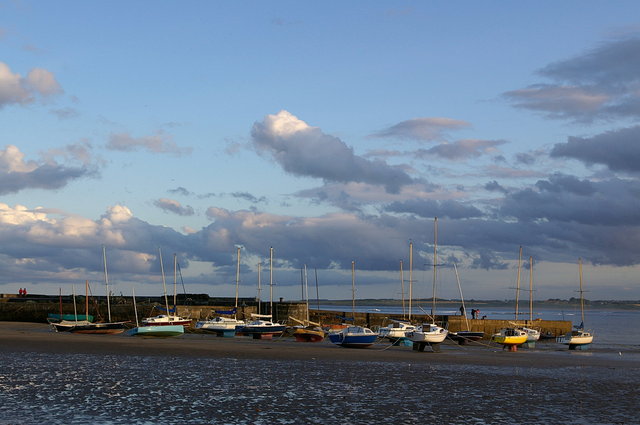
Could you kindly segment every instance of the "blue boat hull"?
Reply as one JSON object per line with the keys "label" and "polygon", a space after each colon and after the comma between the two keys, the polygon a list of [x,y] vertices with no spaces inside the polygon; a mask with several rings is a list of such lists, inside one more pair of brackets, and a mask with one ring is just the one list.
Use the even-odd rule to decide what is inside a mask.
{"label": "blue boat hull", "polygon": [[343,333],[334,333],[329,335],[329,340],[333,343],[344,347],[351,348],[365,348],[370,346],[375,343],[377,338],[377,334],[369,335],[346,335],[345,337]]}

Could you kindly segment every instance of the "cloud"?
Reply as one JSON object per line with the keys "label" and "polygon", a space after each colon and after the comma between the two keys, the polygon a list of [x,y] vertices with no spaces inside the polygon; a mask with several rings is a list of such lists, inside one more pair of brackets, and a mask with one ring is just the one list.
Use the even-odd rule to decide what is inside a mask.
{"label": "cloud", "polygon": [[320,129],[311,126],[286,111],[281,111],[277,114],[266,116],[262,122],[255,122],[252,131],[253,144],[258,151],[269,155],[286,171],[294,175],[321,178],[326,181],[343,183],[358,182],[384,186],[388,192],[397,193],[402,186],[413,183],[412,178],[399,168],[391,166],[380,160],[369,160],[354,154],[353,149],[336,137],[324,134]]}
{"label": "cloud", "polygon": [[606,132],[589,138],[575,137],[569,137],[567,142],[554,145],[550,153],[551,157],[563,157],[576,159],[590,165],[595,164],[603,164],[613,171],[634,172],[640,172],[640,125],[628,128]]}
{"label": "cloud", "polygon": [[135,138],[126,133],[111,134],[106,147],[111,150],[122,151],[128,152],[143,149],[148,152],[157,153],[166,153],[180,155],[189,154],[192,148],[180,148],[174,143],[171,136],[162,131],[158,131],[155,135]]}
{"label": "cloud", "polygon": [[640,75],[637,70],[640,69],[640,38],[632,37],[612,40],[579,56],[549,64],[537,73],[553,82],[535,84],[523,89],[508,92],[503,95],[517,107],[544,112],[549,117],[589,122],[598,119],[627,118],[640,119]]}
{"label": "cloud", "polygon": [[191,216],[195,214],[194,209],[190,206],[182,206],[180,202],[171,199],[165,198],[161,198],[155,201],[154,200],[154,205],[159,208],[166,212],[170,212],[182,216]]}
{"label": "cloud", "polygon": [[13,104],[27,104],[35,101],[37,97],[45,98],[57,94],[62,93],[62,89],[51,72],[47,70],[39,68],[35,68],[28,72],[26,79],[17,73],[13,73],[7,64],[0,62],[0,109],[5,106]]}
{"label": "cloud", "polygon": [[476,207],[452,200],[439,201],[426,199],[415,199],[399,202],[394,202],[386,206],[384,210],[388,212],[403,213],[411,213],[421,217],[429,218],[436,217],[448,217],[454,219],[459,219],[477,217],[483,216],[483,213]]}
{"label": "cloud", "polygon": [[267,198],[263,196],[259,198],[247,192],[234,192],[230,194],[231,197],[248,201],[252,203],[263,203],[267,202]]}
{"label": "cloud", "polygon": [[552,222],[557,224],[574,222],[585,225],[600,226],[640,226],[640,216],[637,212],[640,208],[640,182],[636,180],[623,180],[615,178],[601,181],[580,180],[576,177],[556,173],[547,180],[541,180],[537,182],[535,187],[512,192],[506,197],[501,208],[501,214],[505,217],[511,217],[523,221],[539,221]]}
{"label": "cloud", "polygon": [[451,160],[458,160],[478,157],[485,154],[493,154],[497,152],[496,147],[505,143],[505,141],[481,140],[462,140],[451,143],[443,143],[426,150],[420,150],[415,153],[418,157],[431,156],[439,156],[439,157]]}
{"label": "cloud", "polygon": [[[25,161],[24,155],[16,146],[8,145],[4,150],[0,150],[0,194],[15,193],[28,188],[57,189],[64,187],[71,181],[81,178],[94,176],[97,172],[92,166],[85,164],[81,166],[70,167],[57,163],[54,159],[50,159],[45,162]],[[74,148],[70,147],[66,150],[71,155],[80,155],[81,148],[74,153]]]}
{"label": "cloud", "polygon": [[372,137],[383,138],[394,138],[427,141],[442,140],[447,130],[457,130],[466,128],[471,126],[468,122],[446,118],[439,118],[417,118],[404,121],[382,130],[371,135]]}

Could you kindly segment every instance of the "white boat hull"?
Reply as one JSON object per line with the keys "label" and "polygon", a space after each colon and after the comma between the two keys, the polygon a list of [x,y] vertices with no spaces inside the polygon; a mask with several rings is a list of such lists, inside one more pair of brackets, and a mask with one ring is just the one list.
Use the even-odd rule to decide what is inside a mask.
{"label": "white boat hull", "polygon": [[428,343],[433,344],[442,343],[447,336],[448,332],[447,330],[434,324],[426,324],[422,326],[422,330],[416,330],[407,332],[406,336],[413,342],[422,343]]}

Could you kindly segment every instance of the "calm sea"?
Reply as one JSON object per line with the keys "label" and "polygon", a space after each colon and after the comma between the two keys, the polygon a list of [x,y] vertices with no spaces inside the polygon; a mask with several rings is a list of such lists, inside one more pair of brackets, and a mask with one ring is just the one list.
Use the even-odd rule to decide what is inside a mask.
{"label": "calm sea", "polygon": [[[587,309],[585,313],[585,328],[591,330],[594,334],[593,348],[614,350],[625,349],[640,350],[640,310],[592,309]],[[536,309],[534,304],[534,319],[539,318],[545,320],[563,320],[570,321],[577,326],[581,321],[581,314],[579,309]],[[466,311],[470,312],[472,308],[481,308],[480,317],[486,315],[487,319],[506,320],[515,319],[514,308],[474,306],[469,304]],[[369,312],[373,313],[401,315],[403,312],[401,307],[395,307],[371,305],[356,306],[356,312]],[[351,306],[320,305],[320,309],[347,312],[351,311]],[[437,307],[436,315],[453,315],[460,314],[458,310]],[[421,305],[423,310],[414,305],[412,310],[414,314],[430,313],[431,305]],[[529,318],[528,309],[520,310],[519,317],[524,320]]]}

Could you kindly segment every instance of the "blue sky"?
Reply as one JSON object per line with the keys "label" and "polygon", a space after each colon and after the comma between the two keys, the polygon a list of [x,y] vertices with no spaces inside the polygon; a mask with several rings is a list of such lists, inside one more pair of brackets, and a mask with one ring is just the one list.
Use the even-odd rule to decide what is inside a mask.
{"label": "blue sky", "polygon": [[[300,299],[300,268],[317,269],[321,298],[351,297],[351,262],[356,261],[357,297],[401,298],[400,260],[408,286],[410,240],[414,247],[413,278],[416,296],[430,296],[435,216],[439,221],[438,295],[457,297],[453,263],[458,264],[466,298],[514,298],[519,245],[525,259],[534,258],[535,299],[566,298],[577,295],[579,257],[584,258],[584,280],[591,299],[639,299],[640,205],[640,27],[638,2],[579,1],[522,3],[436,2],[162,2],[0,1],[0,239],[0,292],[16,292],[21,286],[38,293],[56,293],[89,280],[95,287],[103,286],[102,245],[106,248],[110,281],[116,293],[156,294],[162,291],[158,253],[161,248],[169,282],[173,280],[172,259],[176,253],[187,291],[218,296],[234,295],[236,246],[241,246],[241,296],[256,296],[258,262],[267,270],[269,247],[274,247],[274,297]],[[523,270],[521,286],[528,286],[528,271]]]}

